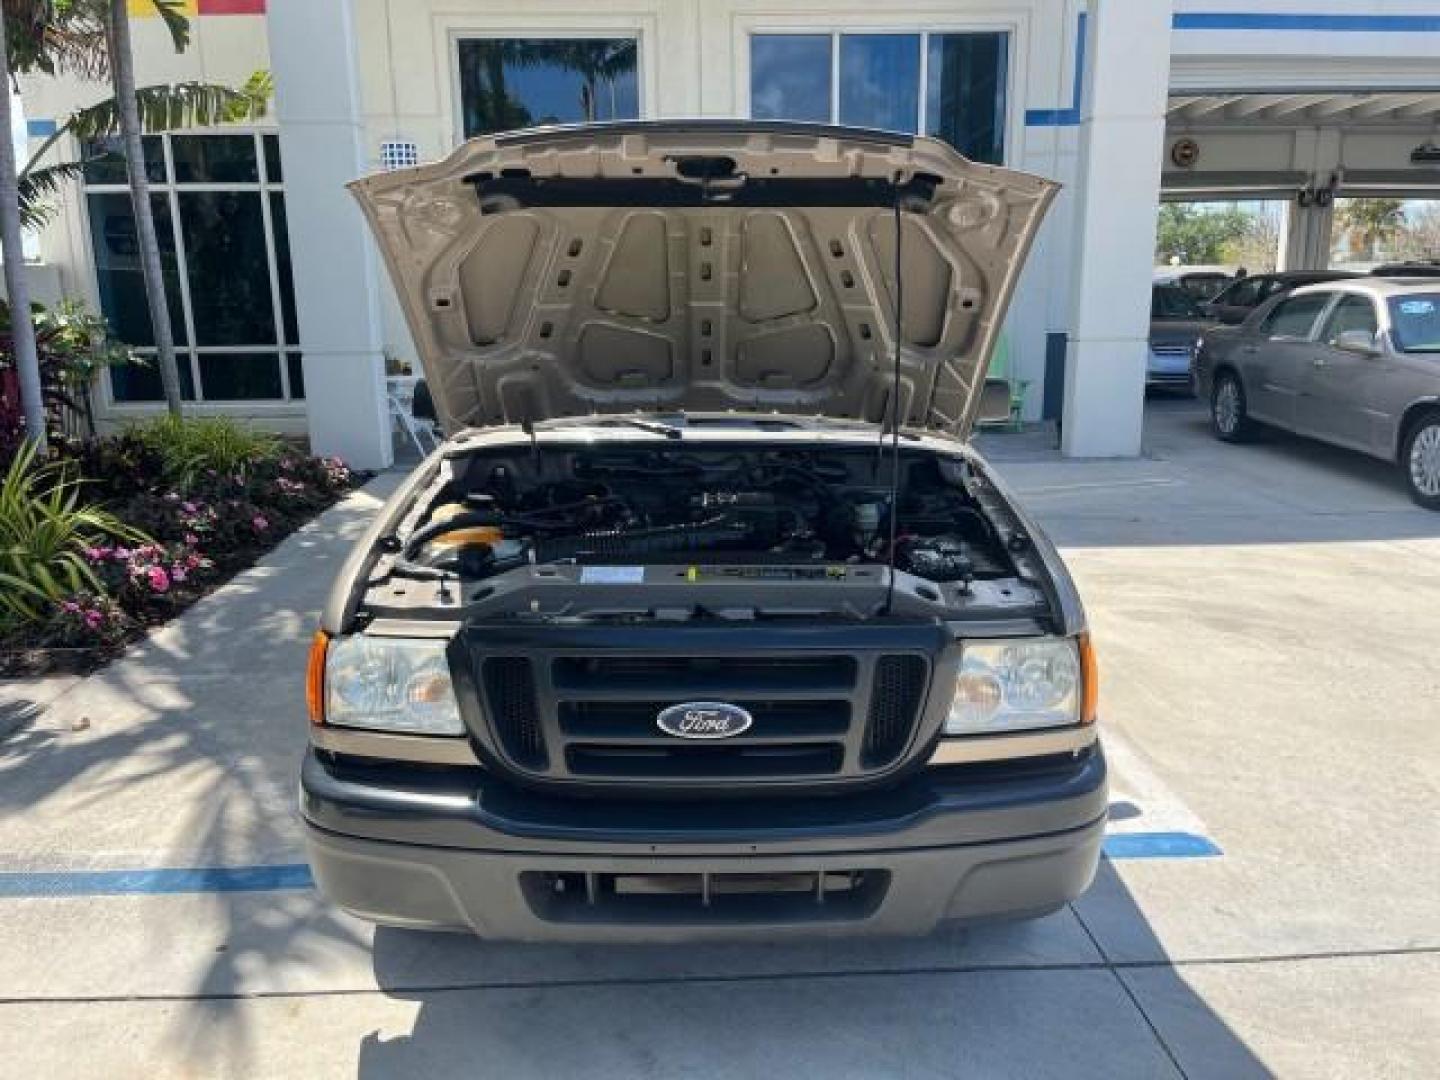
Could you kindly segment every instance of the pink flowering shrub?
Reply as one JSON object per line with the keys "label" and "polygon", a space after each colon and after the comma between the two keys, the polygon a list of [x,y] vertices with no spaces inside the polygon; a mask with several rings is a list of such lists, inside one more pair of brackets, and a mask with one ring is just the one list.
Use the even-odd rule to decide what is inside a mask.
{"label": "pink flowering shrub", "polygon": [[85,501],[103,506],[137,538],[126,541],[93,539],[76,558],[95,575],[84,582],[85,592],[61,592],[41,609],[32,625],[1,634],[0,649],[50,644],[108,650],[148,626],[164,621],[255,560],[315,514],[334,503],[356,484],[358,478],[340,459],[308,456],[273,438],[249,445],[241,434],[222,431],[226,423],[210,419],[192,422],[207,433],[207,441],[193,440],[196,446],[216,445],[234,452],[210,462],[197,452],[181,470],[167,440],[184,442],[190,420],[145,426],[112,437],[69,445],[57,439],[57,450],[71,471],[82,479]]}
{"label": "pink flowering shrub", "polygon": [[86,549],[85,556],[95,569],[108,594],[121,602],[127,609],[137,613],[153,613],[165,608],[178,598],[170,596],[171,591],[187,585],[192,593],[205,582],[215,563],[191,547],[183,544],[162,545],[154,543],[134,547],[104,546]]}
{"label": "pink flowering shrub", "polygon": [[108,650],[120,647],[135,629],[135,620],[111,597],[88,592],[76,592],[57,602],[40,636],[48,645],[63,647],[98,647]]}

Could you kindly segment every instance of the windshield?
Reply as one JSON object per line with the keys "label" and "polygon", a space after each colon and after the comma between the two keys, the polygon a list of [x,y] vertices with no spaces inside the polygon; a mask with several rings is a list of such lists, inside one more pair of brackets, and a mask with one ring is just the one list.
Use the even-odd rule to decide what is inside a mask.
{"label": "windshield", "polygon": [[1388,303],[1392,326],[1392,339],[1397,349],[1411,353],[1440,353],[1440,292],[1428,293],[1413,293],[1390,297]]}
{"label": "windshield", "polygon": [[1151,319],[1201,319],[1203,315],[1195,300],[1184,288],[1174,285],[1153,286]]}
{"label": "windshield", "polygon": [[1231,283],[1232,278],[1222,275],[1189,275],[1181,279],[1181,284],[1185,291],[1199,301],[1206,301],[1212,299]]}

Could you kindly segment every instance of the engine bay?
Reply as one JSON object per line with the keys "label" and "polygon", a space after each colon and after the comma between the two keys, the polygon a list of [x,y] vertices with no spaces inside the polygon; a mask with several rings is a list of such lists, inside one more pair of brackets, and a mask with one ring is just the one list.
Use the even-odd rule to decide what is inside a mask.
{"label": "engine bay", "polygon": [[[529,564],[568,562],[585,565],[692,562],[699,558],[774,565],[889,562],[891,504],[889,451],[675,450],[645,448],[475,456],[454,484],[441,491],[427,518],[406,544],[407,560],[474,580]],[[902,460],[894,548],[895,567],[931,581],[948,582],[1009,575],[1015,570],[993,526],[968,498],[956,475],[947,481],[939,458],[918,455]]]}
{"label": "engine bay", "polygon": [[[1026,536],[1012,523],[1002,527],[972,491],[975,479],[966,460],[908,447],[896,458],[889,442],[840,446],[684,445],[652,441],[582,446],[522,445],[455,456],[395,537],[389,537],[371,584],[391,586],[391,607],[410,608],[425,599],[509,615],[585,615],[695,610],[806,613],[839,609],[861,617],[888,609],[898,592],[902,604],[1013,610],[1044,603],[1026,571]],[[371,605],[384,610],[386,597],[377,595]]]}

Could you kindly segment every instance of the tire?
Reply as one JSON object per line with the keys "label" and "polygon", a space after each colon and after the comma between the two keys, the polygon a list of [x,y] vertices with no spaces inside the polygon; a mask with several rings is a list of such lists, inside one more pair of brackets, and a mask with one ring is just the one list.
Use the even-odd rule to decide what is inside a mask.
{"label": "tire", "polygon": [[1411,497],[1418,505],[1433,511],[1440,511],[1440,412],[1431,412],[1421,417],[1407,433],[1399,460],[1399,465]]}
{"label": "tire", "polygon": [[1213,432],[1222,441],[1237,443],[1246,441],[1254,435],[1255,422],[1249,418],[1244,390],[1239,378],[1232,372],[1226,371],[1217,375],[1212,388],[1210,404],[1210,419]]}

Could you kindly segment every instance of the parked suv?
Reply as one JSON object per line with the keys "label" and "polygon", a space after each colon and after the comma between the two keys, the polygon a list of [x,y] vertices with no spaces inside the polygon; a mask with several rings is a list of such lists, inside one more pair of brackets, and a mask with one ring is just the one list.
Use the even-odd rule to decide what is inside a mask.
{"label": "parked suv", "polygon": [[1281,427],[1398,463],[1413,500],[1429,509],[1440,510],[1440,289],[1432,278],[1357,278],[1301,288],[1262,307],[1235,332],[1206,334],[1195,360],[1200,393],[1210,401],[1213,430],[1223,441],[1244,441],[1260,423]]}
{"label": "parked suv", "polygon": [[989,396],[983,370],[1023,260],[1056,188],[1042,179],[967,161],[934,139],[819,126],[715,121],[555,128],[470,141],[441,163],[369,178],[353,185],[396,284],[447,439],[386,504],[337,579],[310,656],[310,746],[301,776],[309,857],[322,892],[344,908],[380,924],[469,930],[492,939],[612,941],[926,932],[942,921],[1041,915],[1080,895],[1095,872],[1107,810],[1105,762],[1096,736],[1096,669],[1079,597],[1054,548],[966,439],[978,415],[1009,409],[1006,387]]}

